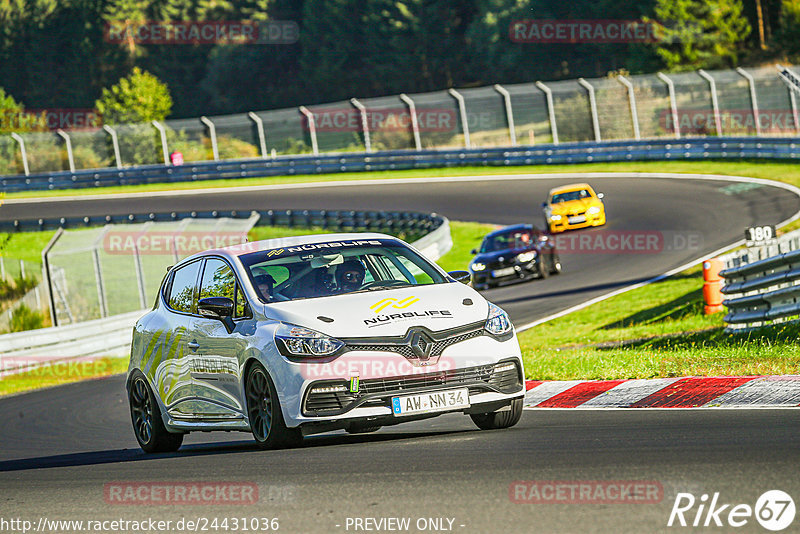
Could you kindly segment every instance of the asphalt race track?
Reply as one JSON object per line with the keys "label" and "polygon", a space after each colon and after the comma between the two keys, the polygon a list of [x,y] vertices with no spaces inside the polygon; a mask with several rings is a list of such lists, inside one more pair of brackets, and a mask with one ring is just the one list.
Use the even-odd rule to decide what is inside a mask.
{"label": "asphalt race track", "polygon": [[[736,504],[754,506],[760,494],[776,488],[799,497],[800,410],[528,410],[514,429],[478,432],[467,417],[451,415],[359,436],[331,434],[307,438],[302,448],[264,452],[257,450],[247,434],[191,434],[178,454],[147,456],[138,449],[130,425],[122,377],[112,377],[0,399],[0,518],[19,518],[37,523],[40,518],[85,520],[110,519],[174,521],[202,518],[279,518],[280,532],[360,532],[346,518],[411,518],[410,532],[664,532],[678,493],[714,496],[730,507],[719,516],[724,526],[705,530],[731,532],[726,513]],[[549,279],[491,290],[485,294],[511,312],[516,324],[529,322],[606,292],[663,273],[740,239],[746,225],[780,223],[800,209],[800,199],[790,192],[770,187],[692,180],[603,178],[590,180],[596,189],[605,193],[609,225],[586,233],[603,236],[602,232],[655,232],[663,246],[635,253],[611,254],[588,250],[562,254],[564,274]],[[267,190],[255,192],[95,201],[38,202],[36,216],[58,216],[152,210],[261,208],[404,209],[441,212],[452,220],[475,220],[493,223],[541,222],[539,205],[549,187],[569,181],[564,180],[482,181],[324,188]],[[257,485],[257,503],[200,505],[142,505],[136,498],[123,504],[108,495],[109,489],[133,482],[172,486],[201,482]],[[651,502],[580,502],[563,495],[548,503],[512,502],[514,481],[536,481],[643,483],[661,488]],[[25,217],[31,205],[11,203],[0,208],[2,219]],[[443,528],[419,530],[418,518],[443,518]],[[739,532],[764,532],[752,516]],[[685,517],[691,524],[698,509],[697,504]],[[683,245],[691,235],[694,246]]]}

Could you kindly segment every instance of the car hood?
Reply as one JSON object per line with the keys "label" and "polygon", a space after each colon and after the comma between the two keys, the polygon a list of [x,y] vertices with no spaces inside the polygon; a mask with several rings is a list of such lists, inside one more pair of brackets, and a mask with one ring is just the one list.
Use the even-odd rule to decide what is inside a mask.
{"label": "car hood", "polygon": [[411,326],[423,326],[434,332],[486,320],[488,313],[488,303],[478,292],[461,283],[453,282],[387,290],[365,292],[268,304],[265,308],[265,313],[268,318],[309,328],[334,337],[350,337],[403,336]]}
{"label": "car hood", "polygon": [[585,199],[580,199],[551,205],[552,212],[555,214],[562,214],[577,211],[584,211],[593,206],[601,206],[602,204],[598,199],[590,198]]}

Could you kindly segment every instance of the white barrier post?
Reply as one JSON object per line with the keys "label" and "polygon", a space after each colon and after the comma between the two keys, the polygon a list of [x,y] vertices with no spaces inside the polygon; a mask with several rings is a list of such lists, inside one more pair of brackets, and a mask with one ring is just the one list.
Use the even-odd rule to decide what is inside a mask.
{"label": "white barrier post", "polygon": [[752,75],[739,66],[735,70],[748,81],[751,102],[751,106],[754,118],[756,134],[758,136],[762,135],[759,112],[759,107],[757,101],[757,95],[755,85],[755,81]]}
{"label": "white barrier post", "polygon": [[621,75],[616,78],[620,83],[626,87],[629,101],[629,106],[631,114],[634,137],[637,141],[641,139],[639,122],[633,85],[628,79]]}
{"label": "white barrier post", "polygon": [[59,129],[55,132],[64,140],[67,153],[68,161],[69,168],[70,172],[75,172],[75,168],[73,152],[70,136],[62,129]]}
{"label": "white barrier post", "polygon": [[211,142],[212,149],[212,153],[214,161],[219,161],[219,155],[217,139],[216,131],[214,123],[209,119],[205,116],[201,116],[200,121],[207,127],[209,131],[209,135]]}
{"label": "white barrier post", "polygon": [[415,104],[411,98],[403,92],[398,97],[408,106],[411,117],[411,124],[415,145],[415,149],[420,152],[421,149],[421,141],[418,120]]}
{"label": "white barrier post", "polygon": [[313,113],[304,106],[300,106],[299,110],[306,118],[308,120],[309,130],[312,146],[312,151],[315,156],[319,154],[315,121]]}
{"label": "white barrier post", "polygon": [[698,69],[698,74],[708,81],[710,87],[712,108],[714,116],[716,135],[721,137],[722,133],[722,126],[715,81],[712,76],[702,69]]}
{"label": "white barrier post", "polygon": [[165,127],[155,120],[153,120],[152,124],[158,131],[160,135],[161,144],[164,163],[166,166],[171,164],[169,157],[168,145],[167,140],[166,131]]}
{"label": "white barrier post", "polygon": [[462,126],[462,132],[464,136],[464,145],[466,149],[471,149],[470,135],[465,102],[464,98],[459,92],[452,88],[448,89],[448,93],[455,98],[458,104]]}
{"label": "white barrier post", "polygon": [[657,76],[666,83],[668,90],[673,121],[674,134],[676,139],[680,139],[681,138],[676,96],[672,80],[662,73],[658,71]]}
{"label": "white barrier post", "polygon": [[595,91],[593,86],[583,78],[579,78],[578,83],[587,90],[588,93],[594,133],[595,141],[600,142],[601,140],[601,136],[597,106],[596,104]]}
{"label": "white barrier post", "polygon": [[29,166],[27,158],[27,154],[24,140],[19,134],[15,133],[11,133],[11,137],[17,141],[19,145],[23,167],[24,173],[26,176],[30,176]]}
{"label": "white barrier post", "polygon": [[117,169],[122,169],[122,163],[120,155],[120,148],[117,133],[115,129],[108,125],[103,125],[103,130],[107,132],[110,136],[112,141],[112,145],[114,153],[116,165]]}
{"label": "white barrier post", "polygon": [[359,111],[361,122],[362,132],[364,137],[365,151],[367,152],[371,152],[370,129],[369,131],[367,111],[365,107],[355,98],[351,98],[350,101],[353,106]]}
{"label": "white barrier post", "polygon": [[255,123],[257,131],[259,142],[260,151],[262,158],[266,159],[268,156],[263,120],[254,112],[248,112],[248,117]]}
{"label": "white barrier post", "polygon": [[552,91],[545,84],[540,81],[536,81],[536,86],[545,93],[548,110],[549,120],[551,128],[551,133],[554,145],[558,145],[559,143],[556,119],[553,99],[552,96]]}
{"label": "white barrier post", "polygon": [[512,105],[509,92],[498,83],[493,86],[496,91],[502,95],[504,102],[511,144],[511,146],[517,146],[517,142],[515,128]]}

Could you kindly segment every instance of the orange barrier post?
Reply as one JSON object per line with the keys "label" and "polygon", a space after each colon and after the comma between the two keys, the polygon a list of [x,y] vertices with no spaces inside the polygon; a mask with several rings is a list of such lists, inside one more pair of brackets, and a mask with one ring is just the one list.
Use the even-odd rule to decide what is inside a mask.
{"label": "orange barrier post", "polygon": [[723,285],[723,279],[718,275],[723,266],[722,262],[717,257],[703,262],[703,276],[704,280],[703,291],[703,295],[705,303],[704,309],[704,313],[708,315],[720,312],[724,310],[722,303],[723,299],[723,295],[720,291]]}

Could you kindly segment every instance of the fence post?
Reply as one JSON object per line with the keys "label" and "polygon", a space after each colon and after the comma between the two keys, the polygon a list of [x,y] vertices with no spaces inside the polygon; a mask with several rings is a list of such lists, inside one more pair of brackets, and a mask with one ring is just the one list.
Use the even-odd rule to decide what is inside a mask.
{"label": "fence post", "polygon": [[75,172],[75,168],[73,151],[70,137],[63,129],[59,129],[55,132],[64,140],[67,152],[68,162],[70,172]]}
{"label": "fence post", "polygon": [[304,106],[300,106],[299,111],[305,116],[308,121],[310,135],[312,146],[312,151],[314,155],[319,155],[318,147],[317,136],[314,117],[313,113]]}
{"label": "fence post", "polygon": [[717,136],[722,136],[722,126],[715,81],[712,76],[702,69],[698,69],[698,74],[708,81],[710,87],[712,107],[714,116],[716,133]]}
{"label": "fence post", "polygon": [[760,122],[759,109],[757,101],[757,95],[755,85],[755,81],[752,75],[739,66],[735,70],[748,81],[750,94],[752,111],[754,116],[756,135],[761,136],[762,134]]}
{"label": "fence post", "polygon": [[796,131],[800,134],[800,122],[798,119],[798,110],[795,92],[800,92],[800,83],[796,80],[800,79],[793,71],[778,64],[776,67],[780,77],[788,87],[790,102]]}
{"label": "fence post", "polygon": [[512,105],[509,92],[499,84],[494,84],[494,89],[503,96],[505,106],[507,121],[508,123],[511,146],[517,146],[517,142],[515,128]]}
{"label": "fence post", "polygon": [[471,149],[470,135],[465,102],[464,98],[459,92],[452,88],[448,89],[448,93],[455,98],[458,104],[462,126],[462,132],[464,136],[464,144],[466,149]]}
{"label": "fence post", "polygon": [[54,291],[52,277],[49,260],[49,253],[64,232],[63,228],[59,227],[56,232],[52,237],[43,250],[41,254],[42,260],[42,271],[43,281],[46,281],[50,308],[51,321],[53,326],[58,326],[57,320]]}
{"label": "fence post", "polygon": [[268,156],[264,129],[263,125],[263,121],[256,113],[252,112],[248,112],[248,117],[255,123],[257,131],[259,141],[259,145],[262,158],[266,159]]}
{"label": "fence post", "polygon": [[4,261],[3,257],[4,256],[0,255],[0,280],[5,280],[6,276]]}
{"label": "fence post", "polygon": [[418,120],[415,104],[411,98],[403,92],[398,97],[408,106],[411,117],[411,124],[415,145],[415,149],[420,152],[421,149],[421,141]]}
{"label": "fence post", "polygon": [[98,250],[95,247],[92,251],[93,259],[93,263],[95,275],[97,292],[99,301],[101,317],[108,317],[108,310],[106,301],[105,288],[104,286]]}
{"label": "fence post", "polygon": [[594,133],[595,141],[600,142],[601,140],[601,135],[597,108],[594,87],[583,78],[579,78],[578,83],[587,90],[588,93]]}
{"label": "fence post", "polygon": [[212,153],[214,161],[219,161],[219,156],[217,138],[215,126],[213,122],[205,116],[201,116],[200,121],[207,127],[209,131],[209,135],[211,142],[212,149]]}
{"label": "fence post", "polygon": [[675,138],[680,139],[681,138],[676,96],[672,80],[659,71],[657,74],[658,78],[665,82],[667,86],[670,100],[671,111],[673,120],[673,126]]}
{"label": "fence post", "polygon": [[29,167],[27,158],[27,154],[24,140],[19,134],[15,133],[11,133],[11,137],[16,140],[19,144],[24,173],[28,177],[30,174]]}
{"label": "fence post", "polygon": [[25,277],[25,267],[24,260],[20,259],[19,261],[20,269],[20,278],[24,279]]}
{"label": "fence post", "polygon": [[139,297],[141,309],[147,308],[143,269],[140,252],[137,245],[134,242],[134,253],[135,251],[134,261],[136,269],[138,290],[139,290]]}
{"label": "fence post", "polygon": [[165,127],[155,120],[153,120],[152,124],[158,131],[160,135],[164,164],[166,165],[170,165],[170,163],[167,139]]}
{"label": "fence post", "polygon": [[628,79],[621,75],[616,78],[620,83],[626,87],[629,101],[629,106],[631,114],[634,137],[637,141],[641,139],[639,123],[633,84]]}
{"label": "fence post", "polygon": [[538,81],[534,84],[545,93],[548,110],[549,120],[551,128],[551,133],[554,145],[558,145],[559,143],[556,119],[553,99],[552,96],[552,91],[545,84],[540,81]]}
{"label": "fence post", "polygon": [[111,136],[112,143],[115,159],[117,169],[122,169],[122,163],[120,153],[120,148],[117,133],[115,129],[108,125],[103,125],[103,130],[107,132]]}
{"label": "fence post", "polygon": [[351,98],[350,101],[353,106],[359,111],[361,121],[362,131],[364,136],[365,150],[367,152],[371,152],[370,129],[369,131],[367,111],[365,107],[355,98]]}

